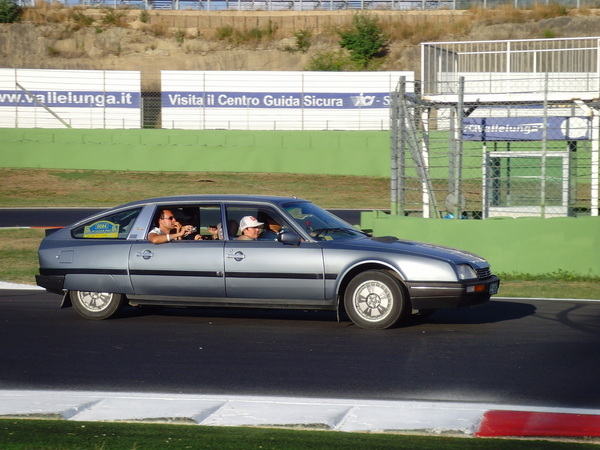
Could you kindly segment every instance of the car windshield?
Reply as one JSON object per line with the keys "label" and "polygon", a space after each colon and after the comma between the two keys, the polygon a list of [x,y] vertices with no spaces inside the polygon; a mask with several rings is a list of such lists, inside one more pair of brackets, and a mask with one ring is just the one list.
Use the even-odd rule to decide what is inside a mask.
{"label": "car windshield", "polygon": [[334,215],[309,202],[291,202],[283,205],[283,207],[294,220],[316,240],[325,240],[352,239],[368,235],[367,234],[355,228],[351,225]]}

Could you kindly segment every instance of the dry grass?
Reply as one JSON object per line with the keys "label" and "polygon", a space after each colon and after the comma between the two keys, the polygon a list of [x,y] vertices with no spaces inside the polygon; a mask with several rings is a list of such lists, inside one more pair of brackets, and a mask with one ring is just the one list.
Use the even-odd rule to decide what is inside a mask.
{"label": "dry grass", "polygon": [[192,172],[136,172],[33,169],[0,169],[3,182],[0,186],[0,207],[39,206],[112,206],[152,196],[188,194],[243,194],[295,196],[311,200],[323,207],[332,208],[389,208],[389,178],[319,175]]}
{"label": "dry grass", "polygon": [[42,0],[38,0],[34,7],[25,8],[22,18],[23,21],[31,22],[39,25],[51,23],[66,23],[73,11],[77,9],[77,7],[67,7],[61,3],[48,3]]}
{"label": "dry grass", "polygon": [[417,23],[408,23],[401,26],[394,26],[390,25],[382,27],[386,35],[393,41],[407,41],[412,45],[416,45],[422,42],[435,41],[444,36],[448,36],[450,26],[454,32],[452,34],[464,35],[468,34],[473,22],[469,17],[461,17],[461,18],[448,24],[443,25],[436,21],[428,20]]}
{"label": "dry grass", "polygon": [[35,283],[35,276],[38,272],[38,266],[37,249],[44,236],[44,231],[36,229],[0,229],[0,257],[3,262],[0,272],[0,281],[34,285]]}

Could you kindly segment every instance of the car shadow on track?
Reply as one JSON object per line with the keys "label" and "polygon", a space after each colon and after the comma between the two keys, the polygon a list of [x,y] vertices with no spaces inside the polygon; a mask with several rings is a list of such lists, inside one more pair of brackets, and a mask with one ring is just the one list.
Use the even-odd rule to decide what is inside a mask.
{"label": "car shadow on track", "polygon": [[455,309],[439,310],[427,318],[413,317],[410,322],[411,324],[422,323],[457,324],[480,324],[500,322],[514,320],[535,314],[536,310],[535,306],[531,304],[508,301],[491,301],[485,304],[471,307]]}
{"label": "car shadow on track", "polygon": [[[219,319],[254,319],[292,321],[337,322],[337,314],[333,311],[262,309],[250,308],[246,309],[234,308],[200,308],[194,308],[154,307],[150,306],[138,307],[128,307],[124,308],[117,317],[122,319],[148,316],[214,318]],[[439,310],[427,317],[413,316],[402,322],[397,326],[403,328],[425,323],[454,324],[481,324],[515,320],[536,313],[536,307],[532,304],[512,302],[493,301],[482,305],[457,309]],[[344,325],[353,325],[343,313],[339,324]]]}
{"label": "car shadow on track", "polygon": [[128,318],[153,316],[176,317],[217,318],[222,319],[250,319],[302,321],[311,321],[336,322],[336,313],[332,311],[274,309],[242,308],[202,307],[191,307],[187,308],[171,307],[159,307],[149,306],[133,307],[127,306],[119,313],[118,318]]}

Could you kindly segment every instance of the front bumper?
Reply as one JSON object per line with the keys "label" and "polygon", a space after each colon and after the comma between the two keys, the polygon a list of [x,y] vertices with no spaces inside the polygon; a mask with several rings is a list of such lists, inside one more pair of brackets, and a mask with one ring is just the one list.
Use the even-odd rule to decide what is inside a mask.
{"label": "front bumper", "polygon": [[487,302],[491,296],[498,292],[498,288],[501,280],[495,276],[491,276],[481,280],[472,280],[454,283],[439,282],[431,283],[415,282],[407,283],[413,309],[436,309],[455,308],[480,304]]}
{"label": "front bumper", "polygon": [[64,293],[64,287],[65,275],[36,275],[36,284],[44,288],[49,292],[61,295]]}

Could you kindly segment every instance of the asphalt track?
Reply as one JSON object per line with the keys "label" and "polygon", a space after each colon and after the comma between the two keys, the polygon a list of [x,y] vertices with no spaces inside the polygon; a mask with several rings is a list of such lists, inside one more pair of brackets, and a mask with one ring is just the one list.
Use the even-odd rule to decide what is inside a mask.
{"label": "asphalt track", "polygon": [[[283,397],[172,394],[156,393],[31,390],[0,390],[0,417],[53,418],[76,421],[142,421],[188,423],[213,426],[285,426],[298,428],[325,429],[338,431],[447,433],[481,437],[501,437],[505,436],[528,437],[592,438],[591,443],[600,437],[600,409],[557,408],[456,402],[400,401]],[[33,289],[29,286],[0,283],[0,289]]]}

